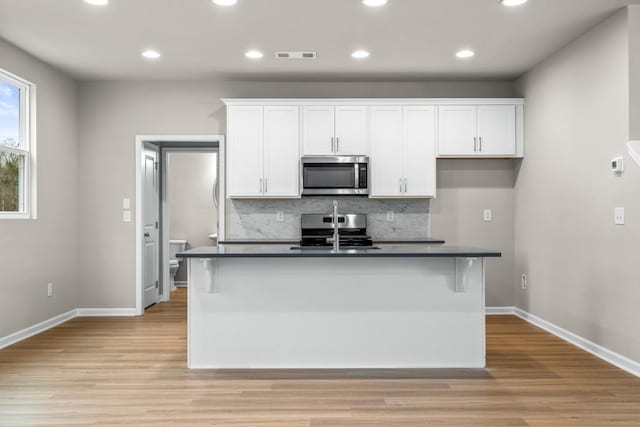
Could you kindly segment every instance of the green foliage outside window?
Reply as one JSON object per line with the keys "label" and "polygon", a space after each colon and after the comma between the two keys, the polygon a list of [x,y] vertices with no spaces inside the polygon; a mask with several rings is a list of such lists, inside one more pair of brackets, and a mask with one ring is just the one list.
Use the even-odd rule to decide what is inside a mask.
{"label": "green foliage outside window", "polygon": [[[16,212],[20,211],[20,178],[23,161],[24,156],[5,151],[0,148],[0,211],[9,212]],[[0,146],[18,147],[18,142],[10,138],[8,138],[0,142]]]}

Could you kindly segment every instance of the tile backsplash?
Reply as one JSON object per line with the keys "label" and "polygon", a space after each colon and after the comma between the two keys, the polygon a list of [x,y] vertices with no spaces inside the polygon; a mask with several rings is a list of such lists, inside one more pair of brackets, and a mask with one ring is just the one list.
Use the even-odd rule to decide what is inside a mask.
{"label": "tile backsplash", "polygon": [[[429,215],[430,201],[426,199],[372,199],[356,197],[305,197],[301,199],[289,200],[227,200],[227,239],[300,239],[300,219],[302,213],[330,213],[332,209],[332,200],[339,200],[339,213],[366,213],[368,217],[368,232],[374,239],[391,238],[430,238]],[[285,215],[284,222],[277,222],[277,211],[282,211]],[[389,210],[394,212],[394,221],[386,221]]]}

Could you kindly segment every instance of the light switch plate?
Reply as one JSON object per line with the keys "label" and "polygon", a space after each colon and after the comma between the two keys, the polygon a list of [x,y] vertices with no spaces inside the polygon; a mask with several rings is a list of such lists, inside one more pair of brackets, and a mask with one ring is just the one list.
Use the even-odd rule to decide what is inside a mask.
{"label": "light switch plate", "polygon": [[277,222],[284,222],[285,218],[285,216],[284,211],[278,211],[276,217]]}
{"label": "light switch plate", "polygon": [[123,213],[123,222],[126,223],[130,223],[131,221],[131,211],[129,210],[124,210]]}
{"label": "light switch plate", "polygon": [[394,212],[393,210],[389,210],[388,212],[387,210],[386,220],[390,222],[394,221]]}
{"label": "light switch plate", "polygon": [[614,212],[615,218],[615,224],[618,225],[624,225],[625,223],[625,208],[623,207],[617,207]]}
{"label": "light switch plate", "polygon": [[123,210],[129,210],[131,209],[130,200],[129,198],[125,198],[124,197],[122,206]]}
{"label": "light switch plate", "polygon": [[488,222],[492,221],[492,210],[490,209],[485,209],[484,212],[484,217],[483,215],[484,221]]}

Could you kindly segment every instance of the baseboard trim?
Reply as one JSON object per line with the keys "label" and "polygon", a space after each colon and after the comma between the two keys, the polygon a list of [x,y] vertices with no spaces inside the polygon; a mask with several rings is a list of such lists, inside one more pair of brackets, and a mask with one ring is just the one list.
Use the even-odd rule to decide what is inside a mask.
{"label": "baseboard trim", "polygon": [[488,315],[515,315],[515,313],[516,307],[511,306],[508,306],[504,307],[485,307],[485,314]]}
{"label": "baseboard trim", "polygon": [[53,317],[49,319],[11,334],[0,338],[0,349],[8,347],[33,336],[59,325],[74,318],[77,314],[75,309]]}
{"label": "baseboard trim", "polygon": [[119,317],[136,316],[136,308],[78,308],[77,311],[77,317]]}
{"label": "baseboard trim", "polygon": [[640,363],[604,347],[567,330],[519,308],[515,307],[486,307],[485,312],[488,315],[502,315],[509,314],[514,315],[558,337],[607,362],[637,377],[640,377]]}

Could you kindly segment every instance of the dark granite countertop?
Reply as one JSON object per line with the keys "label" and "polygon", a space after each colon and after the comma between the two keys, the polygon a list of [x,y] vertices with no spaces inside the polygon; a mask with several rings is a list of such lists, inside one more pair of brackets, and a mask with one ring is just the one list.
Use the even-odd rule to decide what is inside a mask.
{"label": "dark granite countertop", "polygon": [[[268,239],[264,240],[232,240],[220,241],[219,244],[230,245],[253,245],[255,244],[260,245],[283,244],[297,245],[299,243],[299,239],[289,239],[275,240]],[[398,239],[384,238],[382,239],[373,239],[374,244],[444,244],[445,240],[439,239],[422,238],[416,239]]]}
{"label": "dark granite countertop", "polygon": [[327,248],[316,248],[292,249],[292,244],[240,244],[222,245],[210,247],[199,247],[177,254],[177,258],[298,258],[302,257],[319,258],[344,257],[501,257],[501,252],[477,248],[449,247],[442,245],[411,243],[413,244],[378,244],[374,248],[345,249],[335,252]]}

